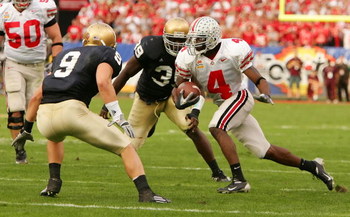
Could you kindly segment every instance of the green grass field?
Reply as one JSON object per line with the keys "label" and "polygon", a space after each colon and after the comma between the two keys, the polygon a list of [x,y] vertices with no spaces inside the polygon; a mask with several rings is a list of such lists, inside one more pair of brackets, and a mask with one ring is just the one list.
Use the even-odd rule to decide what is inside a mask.
{"label": "green grass field", "polygon": [[[61,173],[63,184],[60,194],[55,198],[40,197],[39,192],[46,186],[48,175],[45,141],[34,126],[35,142],[28,142],[26,146],[29,164],[25,165],[15,165],[15,152],[10,145],[11,140],[6,125],[7,118],[4,97],[0,96],[0,109],[0,217],[36,217],[59,216],[65,217],[88,216],[137,216],[148,217],[163,216],[198,216],[202,217],[237,216],[350,216],[350,193],[329,192],[321,181],[313,179],[311,175],[298,169],[282,166],[270,161],[257,159],[246,150],[241,144],[237,144],[243,169],[252,189],[250,193],[222,195],[216,192],[217,187],[223,187],[227,183],[216,183],[211,180],[211,172],[196,150],[192,142],[169,121],[163,113],[161,117],[155,133],[139,151],[145,167],[149,182],[154,191],[173,200],[171,204],[146,204],[137,202],[137,191],[125,172],[121,161],[118,157],[72,138],[67,138],[65,145],[65,158]],[[350,104],[287,104],[278,102],[273,106],[257,102],[253,113],[260,123],[270,143],[288,148],[297,155],[307,159],[318,157],[324,158],[328,172],[333,175],[337,183],[350,187]],[[216,107],[211,102],[207,102],[200,117],[200,127],[210,138],[218,163],[225,172],[230,175],[229,167],[218,146],[208,132],[207,125]],[[127,114],[130,108],[132,99],[120,99],[121,108]],[[101,101],[97,99],[92,102],[91,109],[97,112],[101,106]]]}

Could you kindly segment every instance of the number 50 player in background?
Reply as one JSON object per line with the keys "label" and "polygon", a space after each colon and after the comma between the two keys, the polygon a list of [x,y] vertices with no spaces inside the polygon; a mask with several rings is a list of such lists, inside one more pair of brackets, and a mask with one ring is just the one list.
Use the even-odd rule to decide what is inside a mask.
{"label": "number 50 player in background", "polygon": [[[57,11],[56,3],[52,0],[14,0],[11,2],[0,4],[0,43],[4,42],[4,53],[6,57],[4,68],[4,78],[7,101],[8,122],[7,127],[10,130],[12,139],[15,138],[24,124],[24,116],[28,102],[32,96],[34,91],[41,85],[44,77],[44,65],[47,54],[47,41],[46,34],[52,41],[52,56],[55,57],[58,53],[62,51],[62,36],[57,22],[55,18]],[[27,163],[25,147],[16,147],[16,163],[21,164]]]}

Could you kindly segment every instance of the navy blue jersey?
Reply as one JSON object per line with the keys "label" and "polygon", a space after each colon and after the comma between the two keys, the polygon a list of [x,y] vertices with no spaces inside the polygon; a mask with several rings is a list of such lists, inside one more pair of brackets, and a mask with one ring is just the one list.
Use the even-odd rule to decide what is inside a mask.
{"label": "navy blue jersey", "polygon": [[143,67],[143,71],[139,79],[136,89],[137,93],[139,94],[141,99],[147,102],[162,101],[167,99],[171,94],[172,89],[175,82],[175,57],[167,53],[166,49],[165,49],[162,36],[148,36],[143,38],[139,44],[137,44],[134,50],[134,54],[136,58]]}
{"label": "navy blue jersey", "polygon": [[43,82],[43,96],[42,103],[56,103],[71,99],[79,100],[83,102],[88,106],[92,97],[98,93],[98,87],[96,81],[96,71],[99,64],[104,63],[108,63],[114,70],[113,77],[117,76],[120,72],[122,63],[120,55],[113,48],[104,46],[86,46],[66,50],[61,52],[55,59],[53,63],[52,70],[53,73],[45,78]]}

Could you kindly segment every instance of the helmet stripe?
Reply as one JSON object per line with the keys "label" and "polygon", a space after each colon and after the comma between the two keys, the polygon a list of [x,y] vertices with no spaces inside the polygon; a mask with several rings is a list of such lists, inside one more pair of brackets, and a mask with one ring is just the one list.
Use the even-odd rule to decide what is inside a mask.
{"label": "helmet stripe", "polygon": [[194,31],[195,27],[196,26],[198,22],[201,18],[197,18],[194,22],[192,26],[192,29],[190,30]]}

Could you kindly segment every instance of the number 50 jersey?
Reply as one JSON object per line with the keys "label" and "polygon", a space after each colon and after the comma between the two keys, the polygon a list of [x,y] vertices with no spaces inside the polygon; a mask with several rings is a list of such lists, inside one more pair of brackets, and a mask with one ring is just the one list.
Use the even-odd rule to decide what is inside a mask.
{"label": "number 50 jersey", "polygon": [[41,62],[46,59],[46,37],[44,29],[46,25],[52,21],[57,13],[57,9],[54,0],[33,0],[27,9],[21,12],[16,9],[11,2],[7,3],[0,3],[0,31],[5,33],[4,54],[5,52],[6,57],[17,62],[24,63],[32,63]]}

